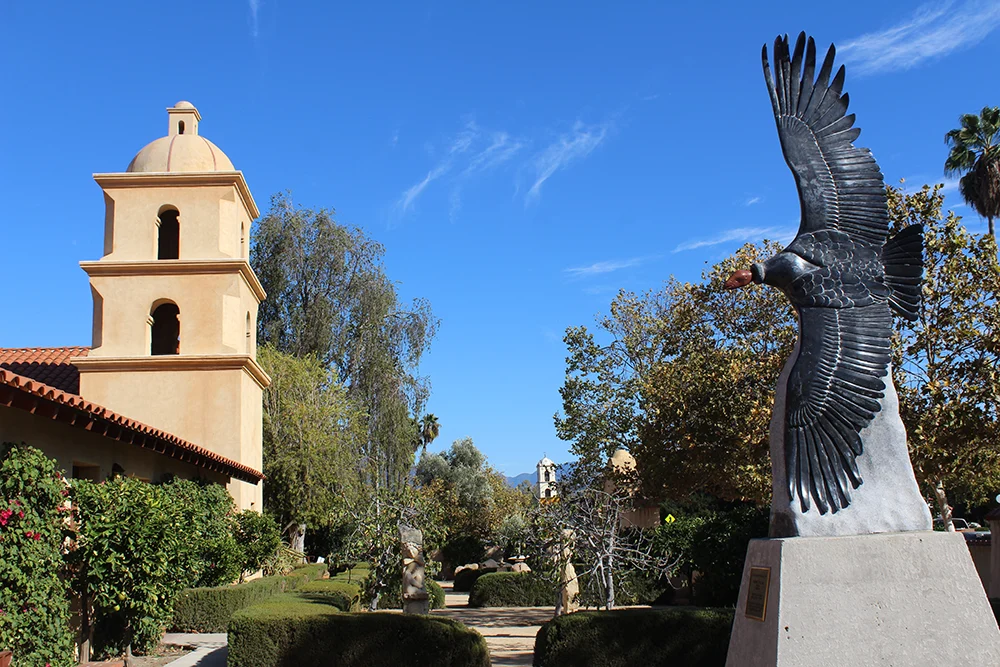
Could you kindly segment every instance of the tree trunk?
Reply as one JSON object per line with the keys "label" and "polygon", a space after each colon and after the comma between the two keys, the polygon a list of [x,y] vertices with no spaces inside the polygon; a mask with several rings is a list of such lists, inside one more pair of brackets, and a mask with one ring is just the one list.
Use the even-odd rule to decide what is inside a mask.
{"label": "tree trunk", "polygon": [[939,480],[934,490],[935,496],[944,525],[946,532],[955,532],[954,525],[952,519],[952,509],[949,504],[944,486],[943,481]]}
{"label": "tree trunk", "polygon": [[81,640],[79,650],[80,663],[90,662],[93,630],[91,620],[92,616],[90,606],[89,597],[85,589],[81,594]]}
{"label": "tree trunk", "polygon": [[[293,550],[305,553],[305,543],[306,523],[298,523],[292,534],[291,547]],[[303,562],[305,562],[305,558],[303,555]]]}
{"label": "tree trunk", "polygon": [[614,609],[615,598],[615,594],[612,556],[608,556],[606,572],[606,610],[610,611],[610,610]]}
{"label": "tree trunk", "polygon": [[988,224],[988,232],[996,241],[995,224],[994,219],[991,215],[987,218]]}

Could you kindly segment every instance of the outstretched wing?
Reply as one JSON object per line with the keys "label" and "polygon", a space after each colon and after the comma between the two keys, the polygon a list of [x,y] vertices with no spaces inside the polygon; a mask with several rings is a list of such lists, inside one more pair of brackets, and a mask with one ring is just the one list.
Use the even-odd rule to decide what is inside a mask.
{"label": "outstretched wing", "polygon": [[800,308],[801,343],[799,356],[787,380],[785,435],[784,450],[790,497],[799,499],[801,510],[806,513],[814,502],[821,514],[842,509],[850,503],[850,491],[863,483],[855,460],[863,452],[860,431],[869,424],[880,409],[890,357],[889,341],[892,321],[887,303],[875,303],[869,306],[850,308]]}
{"label": "outstretched wing", "polygon": [[772,104],[784,156],[795,177],[800,197],[802,216],[799,234],[833,228],[848,233],[851,237],[880,247],[885,241],[888,230],[888,218],[883,177],[869,149],[856,147],[851,143],[860,135],[860,128],[853,128],[855,116],[846,114],[850,97],[842,92],[845,73],[842,65],[831,82],[835,48],[831,46],[814,82],[816,55],[814,40],[801,33],[796,42],[794,54],[790,56],[787,36],[777,38],[774,44],[775,74],[772,78],[765,44],[762,55],[763,69]]}

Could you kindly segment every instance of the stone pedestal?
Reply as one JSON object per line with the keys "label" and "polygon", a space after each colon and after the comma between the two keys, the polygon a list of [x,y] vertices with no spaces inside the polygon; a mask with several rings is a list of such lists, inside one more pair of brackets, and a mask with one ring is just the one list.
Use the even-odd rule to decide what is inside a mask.
{"label": "stone pedestal", "polygon": [[834,537],[806,537],[752,540],[748,549],[726,667],[851,667],[1000,665],[1000,633],[962,534],[923,531],[917,532]]}

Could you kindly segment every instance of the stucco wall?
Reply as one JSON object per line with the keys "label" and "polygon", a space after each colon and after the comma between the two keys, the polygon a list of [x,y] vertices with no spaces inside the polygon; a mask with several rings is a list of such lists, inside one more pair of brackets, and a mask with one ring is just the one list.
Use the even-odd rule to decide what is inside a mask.
{"label": "stucco wall", "polygon": [[48,456],[54,459],[67,476],[71,476],[74,465],[95,465],[99,467],[97,479],[106,479],[112,472],[112,466],[116,463],[125,470],[125,474],[151,481],[160,481],[167,472],[183,479],[201,478],[223,484],[229,483],[229,478],[223,474],[204,469],[137,446],[121,442],[78,428],[46,418],[41,418],[19,409],[0,406],[0,442],[25,443],[41,450]]}

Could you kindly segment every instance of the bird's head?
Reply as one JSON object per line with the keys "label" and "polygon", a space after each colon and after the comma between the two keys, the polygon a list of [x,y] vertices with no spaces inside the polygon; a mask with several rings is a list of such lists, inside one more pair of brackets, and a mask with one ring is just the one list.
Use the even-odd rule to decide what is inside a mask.
{"label": "bird's head", "polygon": [[765,269],[763,264],[758,262],[753,264],[750,270],[741,269],[736,271],[725,281],[724,285],[725,289],[731,290],[743,287],[751,283],[760,284],[764,282]]}
{"label": "bird's head", "polygon": [[746,286],[750,283],[765,284],[784,290],[799,276],[818,267],[793,252],[787,250],[779,253],[763,263],[758,262],[752,265],[750,270],[739,270],[733,273],[723,286],[727,289],[734,289]]}

